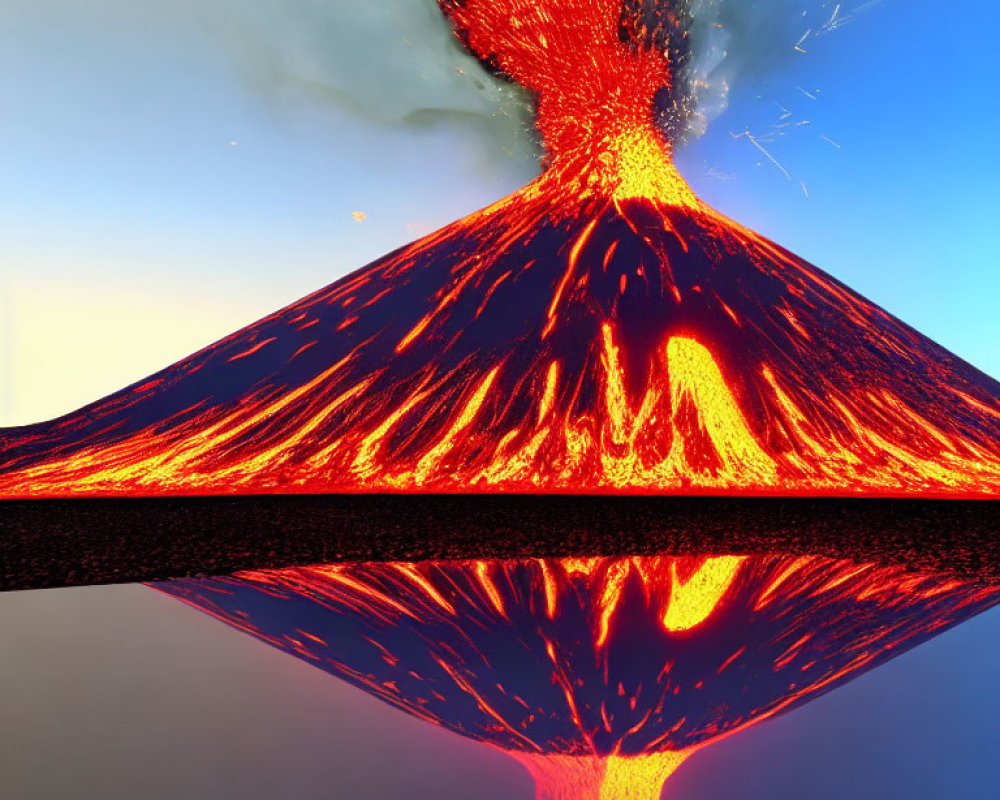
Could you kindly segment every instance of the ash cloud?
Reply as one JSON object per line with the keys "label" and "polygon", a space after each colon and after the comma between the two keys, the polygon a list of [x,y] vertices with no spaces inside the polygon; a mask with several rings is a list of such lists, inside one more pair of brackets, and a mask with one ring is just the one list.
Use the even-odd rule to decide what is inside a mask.
{"label": "ash cloud", "polygon": [[[521,164],[533,163],[541,152],[533,124],[532,100],[527,92],[490,74],[459,45],[435,0],[379,0],[370,3],[345,0],[203,0],[196,12],[212,36],[250,84],[265,97],[293,96],[334,106],[372,124],[417,128],[439,125],[461,126],[474,132],[494,160],[500,153]],[[689,34],[670,118],[664,123],[679,144],[697,138],[727,108],[730,94],[741,85],[793,65],[813,38],[831,32],[882,0],[837,3],[833,0],[642,0],[642,5],[672,3],[684,19]]]}
{"label": "ash cloud", "polygon": [[301,100],[335,107],[373,125],[420,129],[441,124],[473,131],[493,160],[501,153],[516,162],[533,163],[541,152],[533,124],[532,101],[526,90],[491,76],[461,46],[434,0],[201,0],[193,14],[250,87],[269,101]]}

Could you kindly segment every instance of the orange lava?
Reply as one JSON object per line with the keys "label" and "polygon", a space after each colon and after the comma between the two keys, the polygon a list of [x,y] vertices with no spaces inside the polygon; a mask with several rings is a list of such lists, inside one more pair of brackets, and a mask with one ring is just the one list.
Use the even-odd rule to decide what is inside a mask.
{"label": "orange lava", "polygon": [[[671,87],[669,54],[644,38],[645,30],[630,30],[631,42],[623,43],[619,28],[630,21],[621,12],[622,0],[573,0],[569,2],[533,2],[529,0],[475,0],[459,3],[442,0],[441,4],[470,49],[537,95],[538,127],[546,147],[551,180],[574,193],[611,194],[613,198],[650,197],[677,204],[697,205],[695,196],[670,163],[671,148],[655,121],[654,110],[656,94]],[[676,24],[664,12],[661,24]]]}
{"label": "orange lava", "polygon": [[601,757],[546,755],[520,753],[512,754],[530,773],[535,783],[537,800],[660,800],[665,782],[686,759],[688,754],[667,751],[630,757],[613,756]]}

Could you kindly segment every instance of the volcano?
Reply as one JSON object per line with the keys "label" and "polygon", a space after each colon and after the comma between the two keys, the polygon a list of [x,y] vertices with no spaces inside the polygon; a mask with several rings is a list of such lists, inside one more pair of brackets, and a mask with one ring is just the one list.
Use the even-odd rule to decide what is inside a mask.
{"label": "volcano", "polygon": [[678,105],[670,67],[686,34],[672,4],[595,0],[450,2],[441,3],[463,43],[490,68],[533,90],[547,155],[543,175],[516,193],[395,252],[138,383],[57,420],[2,431],[0,496],[18,497],[387,492],[542,492],[975,497],[995,496],[1000,475],[1000,385],[815,267],[714,211],[698,199],[673,166],[663,110]]}
{"label": "volcano", "polygon": [[[696,495],[723,511],[748,498],[791,505],[791,497],[981,500],[996,497],[1000,470],[1000,385],[823,272],[699,201],[672,164],[669,124],[685,106],[671,70],[684,59],[684,19],[672,3],[619,0],[441,0],[460,39],[490,69],[533,90],[547,155],[542,176],[508,197],[413,243],[130,387],[57,420],[1,432],[0,497],[46,498],[51,510],[82,497],[168,501],[197,494],[184,513],[211,516],[235,495],[280,495],[288,507],[332,525],[332,509],[307,498],[365,494],[365,508],[413,509],[400,494],[483,496],[580,494]],[[812,551],[729,552],[708,547],[698,527],[684,553],[573,557],[322,564],[171,581],[157,587],[420,718],[514,753],[536,777],[541,798],[654,800],[668,774],[698,748],[807,701],[998,601],[997,583]],[[422,530],[477,525],[444,516],[421,520]],[[158,523],[153,512],[117,527],[141,534]],[[609,507],[692,498],[615,497]],[[244,524],[256,524],[257,498],[246,498]],[[26,570],[47,557],[25,554]]]}
{"label": "volcano", "polygon": [[765,555],[495,560],[337,565],[245,572],[231,577],[170,581],[157,587],[232,626],[337,677],[414,716],[501,749],[519,760],[535,778],[538,800],[657,800],[668,776],[697,750],[761,721],[786,713],[1000,601],[1000,584],[957,580],[937,573],[791,553]]}

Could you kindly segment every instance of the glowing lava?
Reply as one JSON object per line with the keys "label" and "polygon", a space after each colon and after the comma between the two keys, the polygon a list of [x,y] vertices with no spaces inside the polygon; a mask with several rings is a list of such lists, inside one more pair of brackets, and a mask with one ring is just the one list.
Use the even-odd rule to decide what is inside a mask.
{"label": "glowing lava", "polygon": [[1000,480],[1000,385],[806,262],[706,207],[677,174],[656,118],[671,95],[670,43],[684,39],[670,4],[612,0],[470,0],[442,4],[462,38],[485,62],[534,90],[548,155],[544,174],[518,192],[389,255],[130,388],[52,422],[2,431],[0,496],[380,491],[489,492],[495,491],[992,496]]}
{"label": "glowing lava", "polygon": [[413,715],[507,751],[525,765],[535,778],[541,799],[657,800],[666,777],[694,752],[712,742],[813,699],[999,601],[1000,587],[889,566],[801,555],[703,556],[333,565],[250,572],[226,578],[177,580],[156,587]]}
{"label": "glowing lava", "polygon": [[[467,46],[486,62],[534,91],[548,159],[540,178],[508,197],[399,250],[135,385],[60,419],[1,432],[0,496],[123,495],[403,491],[446,492],[591,492],[995,496],[1000,474],[1000,385],[806,262],[705,206],[677,173],[657,118],[672,96],[670,56],[684,32],[669,3],[628,0],[449,0],[441,4]],[[535,776],[543,797],[655,799],[666,776],[701,746],[801,704],[996,602],[998,588],[885,566],[805,556],[717,555],[328,566],[283,569],[161,584],[159,588],[420,718],[513,752]]]}

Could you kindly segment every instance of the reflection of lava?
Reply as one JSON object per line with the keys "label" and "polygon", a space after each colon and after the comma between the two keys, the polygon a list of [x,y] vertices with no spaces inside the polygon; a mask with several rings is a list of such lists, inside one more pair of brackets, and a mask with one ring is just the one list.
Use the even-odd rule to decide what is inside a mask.
{"label": "reflection of lava", "polygon": [[414,715],[514,753],[552,795],[570,786],[578,797],[656,797],[668,773],[698,748],[765,718],[790,710],[998,601],[1000,589],[898,568],[816,557],[771,555],[739,557],[649,557],[322,566],[242,573],[230,578],[188,579],[158,585],[163,590]]}
{"label": "reflection of lava", "polygon": [[676,27],[667,4],[611,0],[471,0],[443,5],[470,49],[538,94],[539,126],[549,150],[545,174],[508,198],[411,244],[130,388],[58,420],[4,433],[0,494],[15,495],[209,493],[273,491],[617,491],[992,495],[1000,478],[1000,386],[803,260],[713,211],[696,198],[674,169],[652,112],[671,85],[664,50]]}

